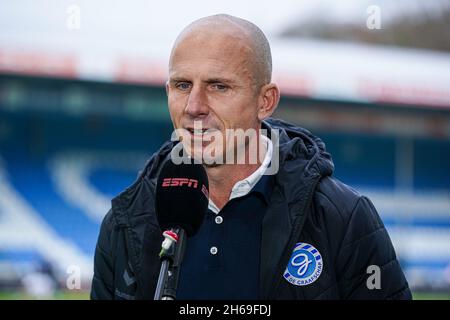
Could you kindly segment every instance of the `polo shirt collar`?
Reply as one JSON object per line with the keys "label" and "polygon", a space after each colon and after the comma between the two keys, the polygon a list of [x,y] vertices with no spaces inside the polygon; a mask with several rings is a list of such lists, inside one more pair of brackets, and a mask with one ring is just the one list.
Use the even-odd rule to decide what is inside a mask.
{"label": "polo shirt collar", "polygon": [[[271,180],[270,177],[272,176],[265,176],[266,171],[270,164],[272,157],[273,150],[273,146],[272,141],[267,137],[261,134],[261,138],[266,144],[266,152],[265,157],[260,167],[256,170],[248,177],[235,183],[232,189],[229,200],[247,195],[253,189],[263,194],[267,198],[270,187],[270,181],[260,181],[265,183],[257,184],[264,176],[264,180]],[[209,198],[208,209],[217,214],[220,210],[214,203],[211,198],[210,200]],[[257,187],[254,189],[255,185]]]}

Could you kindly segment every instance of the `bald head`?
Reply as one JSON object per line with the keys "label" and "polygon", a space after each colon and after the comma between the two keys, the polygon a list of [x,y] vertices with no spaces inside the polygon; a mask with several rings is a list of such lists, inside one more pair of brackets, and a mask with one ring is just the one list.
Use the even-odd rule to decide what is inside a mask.
{"label": "bald head", "polygon": [[267,39],[262,31],[254,24],[246,20],[225,14],[220,14],[202,18],[191,23],[183,30],[177,38],[172,49],[170,63],[171,65],[174,53],[180,45],[187,40],[196,39],[200,42],[207,43],[214,41],[224,47],[224,55],[227,50],[244,51],[246,56],[245,59],[248,64],[248,67],[256,84],[259,86],[267,84],[271,82],[272,68],[272,60],[270,46]]}

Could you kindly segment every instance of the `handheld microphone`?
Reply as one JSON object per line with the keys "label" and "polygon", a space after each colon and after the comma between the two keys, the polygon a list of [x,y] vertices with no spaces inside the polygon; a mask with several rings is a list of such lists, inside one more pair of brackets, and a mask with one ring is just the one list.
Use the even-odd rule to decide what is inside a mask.
{"label": "handheld microphone", "polygon": [[156,300],[171,300],[175,299],[178,282],[178,277],[185,248],[185,238],[195,235],[199,229],[203,221],[208,206],[209,196],[209,187],[207,175],[205,170],[201,164],[189,163],[174,164],[170,158],[164,163],[157,180],[155,203],[155,209],[159,225],[163,231],[164,240],[160,254],[160,258],[162,262],[161,269],[154,298]]}

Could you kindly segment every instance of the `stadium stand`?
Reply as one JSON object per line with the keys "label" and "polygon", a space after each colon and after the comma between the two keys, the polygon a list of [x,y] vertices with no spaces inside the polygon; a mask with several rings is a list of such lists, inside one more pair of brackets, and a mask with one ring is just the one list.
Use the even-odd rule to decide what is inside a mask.
{"label": "stadium stand", "polygon": [[[88,290],[92,272],[92,260],[101,220],[109,208],[110,199],[133,182],[148,157],[170,136],[172,129],[167,112],[161,111],[165,106],[164,90],[159,88],[41,79],[3,76],[0,80],[0,215],[0,290],[24,285],[23,276],[49,263],[59,285],[64,286],[68,268],[75,265],[80,267],[84,288]],[[318,126],[309,129],[323,138],[334,159],[337,177],[371,197],[389,231],[410,284],[414,288],[448,290],[450,283],[450,141],[437,137],[424,137],[403,139],[393,134],[331,130]],[[94,107],[75,112],[71,107],[87,97]],[[399,162],[398,156],[408,151],[412,154],[413,162]],[[121,111],[114,109],[115,100],[127,101]],[[55,93],[70,92],[69,98],[63,95],[60,99]],[[35,107],[45,100],[46,104],[37,111]],[[10,95],[13,86],[17,89],[15,98]],[[296,107],[301,109],[303,102],[298,99]],[[79,91],[68,91],[64,84]],[[133,91],[133,99],[126,95]],[[285,99],[281,104],[288,108]],[[400,166],[408,166],[406,172]],[[407,144],[412,141],[413,149]]]}

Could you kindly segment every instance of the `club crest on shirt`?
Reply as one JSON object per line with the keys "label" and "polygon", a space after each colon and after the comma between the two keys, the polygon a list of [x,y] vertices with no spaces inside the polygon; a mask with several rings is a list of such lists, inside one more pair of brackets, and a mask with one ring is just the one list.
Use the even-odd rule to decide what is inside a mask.
{"label": "club crest on shirt", "polygon": [[323,263],[321,254],[315,247],[307,243],[298,242],[296,245],[283,275],[286,280],[293,285],[302,286],[309,285],[318,279],[323,269]]}

